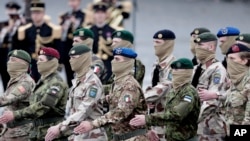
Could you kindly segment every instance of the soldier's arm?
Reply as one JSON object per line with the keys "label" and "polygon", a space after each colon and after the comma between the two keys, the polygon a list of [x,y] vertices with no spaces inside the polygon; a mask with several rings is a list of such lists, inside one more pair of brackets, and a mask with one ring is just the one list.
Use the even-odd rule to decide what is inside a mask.
{"label": "soldier's arm", "polygon": [[62,83],[58,82],[59,83],[55,83],[51,84],[47,89],[46,87],[42,95],[44,96],[39,100],[41,101],[36,102],[25,108],[17,111],[14,111],[14,115],[15,119],[18,119],[26,117],[31,118],[37,118],[47,113],[50,109],[55,107],[64,95],[67,94],[65,90],[65,86]]}
{"label": "soldier's arm", "polygon": [[250,123],[250,92],[249,94],[250,86],[250,78],[244,87],[242,94],[245,95],[246,95],[247,99],[246,105],[245,109],[246,108],[244,115],[245,115],[242,123],[244,125],[249,125]]}
{"label": "soldier's arm", "polygon": [[146,115],[146,122],[147,126],[162,126],[166,125],[169,121],[182,121],[193,109],[193,108],[197,101],[196,100],[194,96],[195,92],[196,94],[195,90],[190,90],[185,94],[183,95],[179,103],[173,107],[167,108],[169,107],[165,107],[166,109],[167,110],[163,113],[155,113],[150,115]]}
{"label": "soldier's arm", "polygon": [[0,96],[0,107],[7,106],[5,105],[10,105],[19,101],[27,98],[32,92],[32,88],[33,86],[28,82],[23,81],[14,88],[10,90],[11,91],[7,94],[9,95],[4,96]]}
{"label": "soldier's arm", "polygon": [[97,128],[110,123],[115,123],[119,122],[124,119],[125,119],[132,113],[134,109],[140,101],[139,98],[140,97],[139,93],[140,93],[136,86],[131,86],[129,86],[134,88],[124,90],[120,96],[119,101],[118,99],[118,104],[116,108],[109,111],[109,112],[102,116],[97,119],[95,119],[92,123],[95,128]]}
{"label": "soldier's arm", "polygon": [[167,93],[171,90],[172,86],[172,84],[169,80],[168,82],[159,82],[156,86],[149,89],[144,93],[144,97],[145,97],[147,103],[153,103],[160,99],[161,98]]}
{"label": "soldier's arm", "polygon": [[63,123],[63,125],[69,125],[71,123],[80,121],[85,120],[92,111],[93,106],[98,103],[98,100],[100,100],[102,94],[102,90],[98,89],[98,86],[94,85],[93,85],[89,88],[88,88],[87,92],[78,97],[81,98],[83,98],[82,102],[76,110],[78,112],[76,112],[68,117]]}

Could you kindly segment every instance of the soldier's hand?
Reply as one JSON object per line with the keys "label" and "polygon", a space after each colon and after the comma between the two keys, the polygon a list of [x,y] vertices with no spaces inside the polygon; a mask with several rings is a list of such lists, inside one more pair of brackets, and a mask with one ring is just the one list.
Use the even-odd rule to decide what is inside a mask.
{"label": "soldier's hand", "polygon": [[4,124],[9,122],[13,120],[14,120],[14,115],[12,111],[5,111],[1,117],[0,118],[0,124]]}
{"label": "soldier's hand", "polygon": [[146,135],[149,140],[152,141],[159,141],[160,140],[156,132],[152,130],[151,130],[149,131],[148,131]]}
{"label": "soldier's hand", "polygon": [[47,131],[47,133],[45,137],[45,141],[51,141],[58,137],[60,134],[60,132],[59,125],[54,126],[50,127]]}
{"label": "soldier's hand", "polygon": [[199,90],[198,88],[198,93],[201,101],[208,101],[209,100],[218,98],[218,95],[214,92],[209,91],[205,89],[200,88]]}
{"label": "soldier's hand", "polygon": [[82,121],[80,125],[79,125],[75,128],[74,129],[74,133],[79,134],[80,134],[88,132],[93,129],[93,127],[91,123],[92,122],[86,121]]}
{"label": "soldier's hand", "polygon": [[135,118],[131,119],[129,123],[131,126],[142,126],[146,124],[145,115],[135,115]]}

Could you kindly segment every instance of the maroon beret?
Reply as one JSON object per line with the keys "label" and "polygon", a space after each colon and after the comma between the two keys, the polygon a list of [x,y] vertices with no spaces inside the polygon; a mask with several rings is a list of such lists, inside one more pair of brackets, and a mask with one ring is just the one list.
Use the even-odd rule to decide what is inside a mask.
{"label": "maroon beret", "polygon": [[58,59],[60,58],[60,54],[59,53],[56,49],[49,47],[44,47],[40,49],[39,55],[44,55],[54,57]]}

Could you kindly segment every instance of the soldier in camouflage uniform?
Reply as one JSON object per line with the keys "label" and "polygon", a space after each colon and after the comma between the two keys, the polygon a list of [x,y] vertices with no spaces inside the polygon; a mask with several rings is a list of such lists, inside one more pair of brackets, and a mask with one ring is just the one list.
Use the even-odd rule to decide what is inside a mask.
{"label": "soldier in camouflage uniform", "polygon": [[[230,47],[235,43],[235,39],[237,38],[240,33],[240,30],[238,28],[234,27],[227,27],[219,29],[218,34],[217,32],[217,36],[219,39],[220,44],[219,46],[223,55],[226,55],[227,52]],[[227,67],[226,56],[222,62],[223,65],[226,69]]]}
{"label": "soldier in camouflage uniform", "polygon": [[77,127],[74,130],[75,133],[84,133],[96,128],[102,127],[110,124],[112,128],[113,140],[116,141],[124,140],[127,141],[147,141],[147,137],[145,136],[146,132],[145,126],[135,127],[129,125],[129,121],[137,114],[146,114],[146,105],[141,88],[138,82],[134,78],[131,72],[133,68],[134,62],[135,57],[136,58],[137,54],[131,49],[123,47],[125,48],[118,48],[113,51],[114,56],[114,60],[112,62],[112,70],[115,75],[113,86],[109,96],[107,96],[107,100],[110,105],[110,111],[104,115],[98,118],[93,121],[84,121]]}
{"label": "soldier in camouflage uniform", "polygon": [[[160,30],[155,33],[153,37],[154,41],[154,43],[155,55],[159,58],[153,66],[154,72],[153,70],[152,79],[152,86],[149,86],[146,90],[144,94],[146,100],[148,105],[148,113],[154,113],[162,112],[164,111],[164,107],[166,100],[166,94],[171,90],[172,86],[171,84],[172,76],[170,68],[170,64],[175,60],[175,58],[172,53],[173,53],[174,46],[175,40],[175,35],[171,30],[163,29],[165,30]],[[165,141],[165,136],[164,138],[165,132],[164,127],[152,127],[153,131],[150,131],[148,135],[157,133],[161,141]]]}
{"label": "soldier in camouflage uniform", "polygon": [[227,96],[227,99],[225,103],[226,107],[226,114],[225,116],[227,124],[227,133],[229,136],[229,131],[230,125],[249,125],[250,121],[249,122],[250,116],[249,94],[250,86],[250,73],[249,68],[250,62],[249,57],[250,59],[250,50],[247,46],[240,44],[235,44],[228,50],[227,55],[227,60],[228,66],[227,70],[230,77],[231,83],[230,91]]}
{"label": "soldier in camouflage uniform", "polygon": [[222,107],[226,96],[226,92],[229,87],[229,82],[226,71],[221,62],[215,59],[215,55],[217,44],[217,39],[215,35],[209,32],[207,32],[199,35],[193,42],[197,43],[195,50],[196,52],[196,56],[200,63],[195,69],[192,84],[197,89],[200,99],[201,104],[201,108],[198,123],[198,130],[197,132],[199,141],[213,141],[217,140],[219,141],[224,140],[226,133],[226,128],[222,111]]}
{"label": "soldier in camouflage uniform", "polygon": [[194,43],[194,39],[199,35],[206,32],[210,32],[210,30],[206,28],[202,27],[197,27],[199,28],[195,28],[190,34],[191,35],[190,42],[190,49],[194,57],[193,57],[192,61],[193,65],[197,65],[198,64],[197,59],[195,55],[195,45],[197,44]]}
{"label": "soldier in camouflage uniform", "polygon": [[[68,95],[67,92],[68,87],[66,83],[64,83],[62,79],[57,72],[58,65],[59,65],[58,61],[60,56],[57,50],[47,47],[45,47],[40,50],[37,64],[39,73],[41,74],[41,78],[36,85],[33,92],[34,93],[30,98],[30,104],[28,107],[13,111],[6,111],[0,118],[0,123],[7,123],[13,126],[28,124],[32,122],[32,128],[29,134],[29,140],[34,141],[43,141],[47,130],[50,126],[54,125],[62,120],[64,116],[65,112],[65,107]],[[31,121],[25,119],[27,118],[31,119]]]}
{"label": "soldier in camouflage uniform", "polygon": [[[81,28],[75,31],[74,30],[73,37],[73,45],[75,45],[80,44],[85,45],[91,49],[92,51],[93,47],[94,39],[94,35],[92,31],[89,29],[85,28]],[[100,79],[103,82],[105,78],[105,74],[106,70],[103,61],[94,54],[92,54],[92,62],[91,67],[94,71],[94,72]]]}
{"label": "soldier in camouflage uniform", "polygon": [[[6,106],[5,109],[7,111],[19,110],[29,106],[29,98],[35,85],[35,83],[33,79],[27,73],[31,59],[30,55],[26,52],[22,50],[15,50],[9,53],[9,60],[7,63],[7,70],[10,75],[11,78],[7,86],[7,90],[5,91],[4,95],[0,96],[0,107]],[[9,141],[27,141],[29,133],[30,127],[31,126],[25,125],[21,126],[18,126],[14,128],[8,128],[6,132],[4,133],[0,139],[2,141],[8,140]]]}
{"label": "soldier in camouflage uniform", "polygon": [[[192,141],[196,140],[197,122],[200,110],[200,105],[199,98],[198,94],[196,90],[190,83],[191,79],[192,79],[193,67],[191,60],[184,58],[178,60],[171,63],[171,68],[173,69],[172,73],[173,77],[173,88],[167,95],[167,101],[164,106],[165,107],[165,111],[161,113],[155,113],[148,115],[137,115],[130,121],[130,125],[135,126],[141,126],[146,124],[148,127],[153,125],[166,126],[165,137],[167,141],[186,141],[184,140]],[[151,140],[160,140],[156,137],[150,136]]]}
{"label": "soldier in camouflage uniform", "polygon": [[[62,122],[55,126],[49,128],[46,135],[45,140],[50,141],[57,137],[61,134],[65,133],[67,130],[71,129],[72,124],[76,124],[82,122],[80,121],[86,120],[90,121],[98,118],[103,115],[102,109],[102,105],[100,100],[102,96],[102,86],[101,82],[90,67],[91,63],[91,57],[92,53],[89,47],[82,45],[76,45],[71,49],[69,53],[70,57],[70,63],[72,70],[76,73],[76,77],[73,81],[73,86],[71,89],[69,96],[69,103],[70,115]],[[104,129],[98,128],[87,133],[78,135],[73,135],[68,139],[76,141],[87,140],[92,140],[105,141],[106,139]]]}
{"label": "soldier in camouflage uniform", "polygon": [[250,33],[242,33],[244,34],[240,34],[236,39],[236,43],[245,45],[246,46],[250,48]]}

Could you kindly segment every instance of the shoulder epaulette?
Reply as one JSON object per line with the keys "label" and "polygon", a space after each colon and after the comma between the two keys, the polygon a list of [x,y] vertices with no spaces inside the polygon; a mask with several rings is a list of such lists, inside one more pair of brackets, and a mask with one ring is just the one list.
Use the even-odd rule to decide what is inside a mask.
{"label": "shoulder epaulette", "polygon": [[52,30],[52,36],[51,37],[55,39],[60,39],[61,37],[62,31],[61,26],[53,24],[54,23],[48,22],[50,23],[47,23],[50,28],[51,26]]}
{"label": "shoulder epaulette", "polygon": [[24,40],[25,38],[25,31],[32,26],[32,23],[30,23],[19,27],[18,30],[18,40]]}

